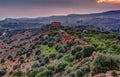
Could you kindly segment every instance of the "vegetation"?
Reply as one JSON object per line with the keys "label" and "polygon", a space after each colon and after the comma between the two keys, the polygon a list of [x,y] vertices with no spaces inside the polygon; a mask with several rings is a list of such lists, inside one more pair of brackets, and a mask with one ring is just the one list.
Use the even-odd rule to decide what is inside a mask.
{"label": "vegetation", "polygon": [[119,57],[120,59],[119,55],[115,55],[105,54],[98,53],[96,59],[94,59],[91,65],[91,71],[94,73],[105,72],[111,70],[119,70],[120,69],[119,65],[120,61]]}
{"label": "vegetation", "polygon": [[0,76],[2,76],[6,74],[6,68],[1,68],[0,71]]}
{"label": "vegetation", "polygon": [[[5,66],[5,64],[9,62],[13,67],[10,67],[14,70],[10,71],[8,70],[10,69],[0,69],[0,76],[2,76],[9,72],[10,72],[10,76],[8,77],[54,77],[52,76],[59,77],[70,77],[68,76],[75,77],[88,77],[91,75],[95,75],[99,73],[105,73],[108,71],[113,71],[111,74],[112,76],[117,77],[118,75],[117,73],[112,70],[119,71],[120,71],[120,41],[115,33],[103,32],[100,31],[95,27],[96,30],[91,30],[90,26],[82,30],[81,29],[73,28],[66,26],[55,26],[47,25],[42,28],[42,29],[37,31],[33,30],[32,35],[25,35],[28,36],[23,39],[23,37],[20,44],[16,46],[12,46],[9,51],[6,51],[6,53],[13,51],[16,47],[16,53],[7,55],[7,58],[4,58],[4,57],[0,59],[0,66]],[[27,31],[22,31],[24,32],[18,33],[24,35],[23,33]],[[8,36],[12,38],[13,35]],[[12,44],[12,43],[13,42],[9,43]],[[94,27],[93,25],[92,28]]]}

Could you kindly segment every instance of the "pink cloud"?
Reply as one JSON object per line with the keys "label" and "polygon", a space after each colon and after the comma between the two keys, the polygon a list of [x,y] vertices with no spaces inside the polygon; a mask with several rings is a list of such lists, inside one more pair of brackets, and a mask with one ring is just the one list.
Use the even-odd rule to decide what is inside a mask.
{"label": "pink cloud", "polygon": [[103,2],[108,3],[120,3],[120,0],[97,0],[98,3],[105,3]]}

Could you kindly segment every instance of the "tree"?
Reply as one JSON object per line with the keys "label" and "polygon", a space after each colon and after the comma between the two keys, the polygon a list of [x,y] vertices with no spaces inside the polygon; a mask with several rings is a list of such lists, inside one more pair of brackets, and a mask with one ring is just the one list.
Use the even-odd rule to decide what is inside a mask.
{"label": "tree", "polygon": [[8,57],[8,60],[13,60],[13,58],[10,54]]}
{"label": "tree", "polygon": [[56,72],[61,72],[65,70],[65,67],[68,65],[64,62],[61,62],[57,64],[56,68]]}
{"label": "tree", "polygon": [[96,57],[92,63],[91,64],[91,69],[92,73],[96,73],[105,72],[111,70],[119,70],[120,66],[119,68],[120,60],[120,59],[119,55],[114,55],[106,54],[98,53]]}
{"label": "tree", "polygon": [[5,59],[1,59],[0,63],[3,64],[5,63]]}
{"label": "tree", "polygon": [[40,55],[41,54],[41,50],[37,50],[35,53],[35,55]]}
{"label": "tree", "polygon": [[43,70],[45,71],[40,72],[35,75],[35,77],[52,77],[52,71],[48,70]]}
{"label": "tree", "polygon": [[81,52],[82,48],[81,46],[77,46],[72,50],[71,54],[74,55],[78,52]]}
{"label": "tree", "polygon": [[39,68],[32,68],[31,70],[27,71],[27,73],[28,77],[34,77],[39,73],[47,69],[45,67],[41,67]]}
{"label": "tree", "polygon": [[40,72],[38,68],[32,68],[31,70],[27,71],[27,73],[28,77],[35,77],[36,74]]}
{"label": "tree", "polygon": [[45,64],[49,63],[49,58],[47,57],[45,57]]}
{"label": "tree", "polygon": [[0,77],[5,75],[6,73],[6,68],[1,68],[0,71]]}
{"label": "tree", "polygon": [[55,71],[55,65],[48,65],[47,68],[48,70]]}
{"label": "tree", "polygon": [[26,55],[26,57],[30,57],[31,53],[32,52],[27,52]]}
{"label": "tree", "polygon": [[68,62],[73,62],[74,58],[72,55],[68,55],[64,57],[64,60]]}
{"label": "tree", "polygon": [[20,63],[24,63],[25,61],[24,57],[20,57],[19,59]]}
{"label": "tree", "polygon": [[82,53],[81,52],[77,52],[74,57],[76,58],[74,59],[78,59],[82,57]]}
{"label": "tree", "polygon": [[55,48],[56,50],[60,50],[58,49],[62,48],[62,45],[58,44]]}
{"label": "tree", "polygon": [[63,47],[59,49],[58,52],[61,53],[65,53],[66,51],[65,47]]}
{"label": "tree", "polygon": [[111,74],[113,77],[118,77],[118,74],[114,71],[112,71]]}
{"label": "tree", "polygon": [[49,42],[48,45],[48,47],[53,47],[54,43],[53,42]]}
{"label": "tree", "polygon": [[56,59],[56,53],[53,53],[49,55],[49,58]]}
{"label": "tree", "polygon": [[23,77],[23,72],[19,70],[13,72],[11,77],[15,76],[19,77]]}
{"label": "tree", "polygon": [[87,46],[85,47],[84,48],[82,53],[83,55],[83,57],[90,57],[95,50],[96,49],[92,46]]}
{"label": "tree", "polygon": [[40,63],[36,62],[32,65],[32,68],[39,68],[40,67]]}
{"label": "tree", "polygon": [[57,54],[56,58],[57,56],[57,59],[59,59],[63,57],[63,55],[64,54],[61,53]]}
{"label": "tree", "polygon": [[90,66],[91,62],[89,61],[86,62],[82,64],[81,65],[76,72],[76,77],[83,77],[85,74],[90,72]]}

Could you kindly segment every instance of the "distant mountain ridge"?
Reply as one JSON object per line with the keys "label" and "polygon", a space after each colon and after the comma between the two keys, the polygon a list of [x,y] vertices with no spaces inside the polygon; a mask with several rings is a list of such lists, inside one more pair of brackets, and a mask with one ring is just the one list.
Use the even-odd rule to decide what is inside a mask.
{"label": "distant mountain ridge", "polygon": [[[105,26],[111,29],[112,27],[113,29],[115,25],[116,28],[120,28],[120,10],[112,10],[114,11],[109,11],[100,13],[84,14],[71,14],[64,16],[66,15],[60,16],[52,16],[46,17],[30,18],[21,18],[17,19],[7,18],[4,20],[0,21],[1,28],[2,27],[4,27],[4,24],[15,23],[20,23],[18,24],[25,23],[23,24],[28,23],[34,24],[32,23],[38,23],[42,25],[50,24],[52,22],[56,21],[60,22],[64,25],[73,26],[77,26],[84,25],[82,26],[90,25],[101,26]],[[112,18],[112,22],[111,20]]]}

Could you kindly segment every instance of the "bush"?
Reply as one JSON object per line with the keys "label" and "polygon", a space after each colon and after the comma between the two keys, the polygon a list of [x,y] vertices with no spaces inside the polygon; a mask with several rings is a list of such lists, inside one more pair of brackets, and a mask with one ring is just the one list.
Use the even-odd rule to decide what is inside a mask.
{"label": "bush", "polygon": [[90,72],[90,68],[89,65],[82,65],[84,66],[80,67],[80,69],[78,69],[76,73],[76,77],[83,77],[84,74],[85,76],[85,74]]}
{"label": "bush", "polygon": [[110,73],[112,74],[111,75],[114,77],[118,77],[117,73],[114,71]]}
{"label": "bush", "polygon": [[91,69],[92,73],[96,73],[105,72],[111,70],[119,70],[120,66],[119,68],[120,61],[119,58],[120,60],[119,55],[114,55],[106,54],[98,53],[96,58],[94,60],[91,65]]}
{"label": "bush", "polygon": [[49,43],[46,41],[47,40],[43,41],[42,42],[43,45],[47,45]]}
{"label": "bush", "polygon": [[76,73],[70,73],[69,76],[72,77],[76,77],[75,74]]}
{"label": "bush", "polygon": [[47,57],[45,57],[45,64],[49,63],[49,58]]}
{"label": "bush", "polygon": [[56,53],[53,53],[49,55],[49,58],[54,59],[56,59]]}
{"label": "bush", "polygon": [[28,77],[34,77],[38,74],[37,73],[41,72],[45,70],[45,68],[41,68],[43,67],[39,68],[32,68],[31,70],[27,71],[27,73]]}
{"label": "bush", "polygon": [[59,59],[63,57],[63,55],[64,54],[60,53],[58,54],[57,55],[57,59]]}
{"label": "bush", "polygon": [[55,49],[60,53],[65,53],[66,51],[66,50],[65,46],[59,45],[57,45]]}
{"label": "bush", "polygon": [[17,64],[13,66],[13,70],[15,70],[19,68],[20,68],[20,64]]}
{"label": "bush", "polygon": [[65,53],[66,51],[67,50],[63,47],[59,49],[58,52],[61,53]]}
{"label": "bush", "polygon": [[68,67],[65,69],[66,71],[65,70],[66,74],[70,73],[72,70],[72,68],[70,67]]}
{"label": "bush", "polygon": [[56,72],[61,72],[65,70],[65,67],[68,65],[64,62],[61,62],[57,64],[56,68]]}
{"label": "bush", "polygon": [[96,49],[92,46],[88,46],[84,47],[84,49],[82,53],[83,55],[83,57],[90,57],[95,50]]}
{"label": "bush", "polygon": [[48,70],[55,71],[55,66],[53,65],[48,65],[47,68]]}
{"label": "bush", "polygon": [[21,50],[19,51],[17,51],[16,56],[21,56],[27,53],[27,50],[25,48],[21,48]]}
{"label": "bush", "polygon": [[82,77],[86,74],[90,72],[90,66],[92,61],[88,58],[84,58],[80,63],[78,67],[75,69],[77,69],[76,73],[76,77]]}
{"label": "bush", "polygon": [[26,57],[30,57],[31,53],[32,52],[27,52],[26,55]]}
{"label": "bush", "polygon": [[60,44],[56,46],[55,49],[58,50],[63,47],[62,46],[62,44],[61,46]]}
{"label": "bush", "polygon": [[53,42],[49,42],[48,45],[48,47],[53,47],[54,43]]}
{"label": "bush", "polygon": [[68,62],[73,62],[74,58],[72,55],[68,55],[64,57],[64,60]]}
{"label": "bush", "polygon": [[32,68],[39,68],[40,67],[40,63],[36,62],[32,65]]}
{"label": "bush", "polygon": [[81,52],[82,48],[83,47],[77,46],[72,50],[71,54],[74,55],[78,52]]}
{"label": "bush", "polygon": [[62,41],[61,40],[61,37],[57,37],[54,39],[58,42]]}
{"label": "bush", "polygon": [[13,60],[13,58],[10,54],[8,57],[8,60]]}
{"label": "bush", "polygon": [[41,50],[37,50],[35,53],[35,55],[40,55],[41,54]]}
{"label": "bush", "polygon": [[49,70],[45,70],[41,72],[40,72],[35,75],[35,77],[52,77],[52,72]]}
{"label": "bush", "polygon": [[0,68],[0,77],[5,75],[6,73],[6,68],[2,68],[1,70]]}
{"label": "bush", "polygon": [[5,59],[1,59],[0,63],[3,64],[5,63]]}
{"label": "bush", "polygon": [[75,59],[78,59],[82,57],[82,53],[80,52],[75,53],[75,57],[74,55]]}
{"label": "bush", "polygon": [[19,59],[20,63],[24,63],[25,61],[24,57],[20,57]]}
{"label": "bush", "polygon": [[18,70],[13,72],[11,77],[23,77],[23,72]]}

